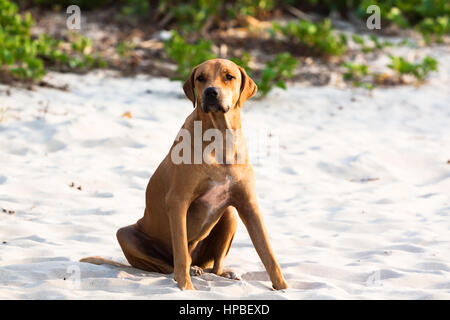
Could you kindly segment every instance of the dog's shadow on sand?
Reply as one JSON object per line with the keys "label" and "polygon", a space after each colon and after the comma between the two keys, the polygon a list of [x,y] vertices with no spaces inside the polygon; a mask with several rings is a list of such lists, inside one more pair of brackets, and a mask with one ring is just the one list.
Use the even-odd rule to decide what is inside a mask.
{"label": "dog's shadow on sand", "polygon": [[[124,286],[132,286],[133,282],[135,287],[139,287],[144,286],[148,288],[144,291],[154,291],[160,294],[173,292],[179,290],[173,274],[165,274],[154,272],[149,272],[138,269],[131,266],[123,267],[108,265],[96,265],[78,262],[76,263],[80,268],[80,286],[82,289],[97,290],[107,290],[114,291],[101,286],[123,283]],[[237,284],[241,285],[246,282],[244,278],[237,280],[225,278],[212,273],[207,269],[201,275],[191,276],[191,280],[196,290],[201,291],[211,291],[212,287],[225,287]],[[124,292],[127,289],[123,288]]]}

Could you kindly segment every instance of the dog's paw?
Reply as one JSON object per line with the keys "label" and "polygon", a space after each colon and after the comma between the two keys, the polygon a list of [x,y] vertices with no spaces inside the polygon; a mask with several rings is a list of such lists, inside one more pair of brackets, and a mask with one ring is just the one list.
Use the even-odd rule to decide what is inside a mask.
{"label": "dog's paw", "polygon": [[232,271],[224,271],[220,276],[228,279],[240,281],[241,279],[239,275]]}
{"label": "dog's paw", "polygon": [[274,290],[278,290],[287,289],[288,287],[288,286],[285,280],[280,281],[282,282],[276,283],[278,284],[273,283],[272,286]]}
{"label": "dog's paw", "polygon": [[193,285],[190,280],[189,281],[179,282],[177,282],[178,287],[183,291],[186,290],[195,290],[194,286]]}
{"label": "dog's paw", "polygon": [[191,266],[190,269],[190,275],[193,276],[201,276],[203,273],[203,269],[197,266]]}

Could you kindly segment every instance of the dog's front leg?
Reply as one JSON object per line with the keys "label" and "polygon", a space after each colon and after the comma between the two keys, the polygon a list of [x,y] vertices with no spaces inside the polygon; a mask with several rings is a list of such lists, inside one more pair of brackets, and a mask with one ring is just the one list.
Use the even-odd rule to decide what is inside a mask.
{"label": "dog's front leg", "polygon": [[288,286],[282,274],[281,269],[276,259],[270,244],[267,232],[257,203],[253,180],[241,190],[240,199],[235,206],[241,219],[245,225],[254,246],[268,273],[274,289],[278,290],[287,288]]}
{"label": "dog's front leg", "polygon": [[188,250],[186,221],[187,211],[188,207],[180,202],[173,202],[168,204],[168,212],[172,245],[174,264],[174,277],[178,285],[181,290],[195,290],[191,282],[189,270],[190,270],[191,260]]}

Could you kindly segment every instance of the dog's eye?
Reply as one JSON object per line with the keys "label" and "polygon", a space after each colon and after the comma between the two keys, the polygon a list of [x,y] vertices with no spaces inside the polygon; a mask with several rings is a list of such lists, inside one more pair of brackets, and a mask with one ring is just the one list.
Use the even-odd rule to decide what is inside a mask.
{"label": "dog's eye", "polygon": [[231,80],[235,78],[235,77],[227,73],[226,75],[226,79],[229,80]]}
{"label": "dog's eye", "polygon": [[204,76],[202,75],[199,76],[195,79],[200,82],[204,82],[206,80]]}

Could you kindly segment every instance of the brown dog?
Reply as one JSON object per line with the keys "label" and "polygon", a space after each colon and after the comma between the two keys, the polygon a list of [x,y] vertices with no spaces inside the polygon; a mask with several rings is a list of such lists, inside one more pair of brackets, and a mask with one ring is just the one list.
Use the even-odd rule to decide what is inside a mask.
{"label": "brown dog", "polygon": [[[174,156],[180,155],[179,142],[175,141],[170,150],[149,181],[146,192],[146,208],[143,217],[135,224],[119,229],[117,235],[119,243],[129,263],[136,268],[164,273],[174,273],[174,277],[181,289],[194,289],[190,277],[191,266],[197,266],[197,270],[211,266],[214,274],[230,277],[230,274],[223,272],[223,261],[229,250],[237,225],[236,210],[245,225],[252,241],[269,275],[275,289],[283,289],[287,286],[269,243],[267,234],[257,202],[255,190],[253,169],[249,162],[245,141],[241,131],[241,108],[245,101],[254,95],[257,90],[256,85],[243,69],[229,60],[214,59],[204,62],[195,68],[183,87],[185,94],[193,103],[195,110],[189,115],[180,131],[194,136],[199,126],[205,130],[214,129],[224,137],[232,137],[232,143],[224,144],[222,149],[207,154],[208,143],[204,141],[190,143],[188,148],[183,150],[183,162],[174,161]],[[97,257],[81,259],[81,261],[99,264],[104,263],[120,264]],[[232,161],[220,161],[220,154],[230,156]],[[198,153],[204,157],[199,164]]]}

